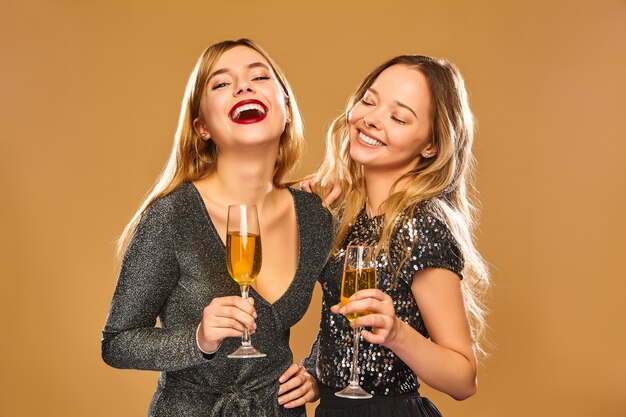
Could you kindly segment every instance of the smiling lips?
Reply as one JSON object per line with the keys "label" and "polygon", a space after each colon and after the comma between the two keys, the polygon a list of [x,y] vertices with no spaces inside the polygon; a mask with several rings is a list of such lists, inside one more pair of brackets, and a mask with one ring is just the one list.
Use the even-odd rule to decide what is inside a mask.
{"label": "smiling lips", "polygon": [[260,122],[266,117],[268,109],[263,103],[258,100],[252,99],[239,101],[229,112],[229,118],[234,122],[240,124],[248,124]]}
{"label": "smiling lips", "polygon": [[363,142],[368,145],[377,147],[384,146],[386,145],[382,142],[378,141],[378,140],[366,135],[362,132],[358,130],[358,138]]}

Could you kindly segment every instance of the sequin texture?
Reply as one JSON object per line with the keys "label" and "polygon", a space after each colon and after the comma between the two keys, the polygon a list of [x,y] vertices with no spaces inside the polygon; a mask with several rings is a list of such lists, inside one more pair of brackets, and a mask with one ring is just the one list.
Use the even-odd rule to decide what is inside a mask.
{"label": "sequin texture", "polygon": [[[394,302],[396,315],[427,338],[428,332],[410,288],[414,273],[425,268],[446,268],[461,276],[463,261],[460,249],[445,223],[434,215],[427,202],[417,206],[410,217],[405,212],[400,215],[390,244],[389,257],[383,249],[377,259],[377,270],[378,288],[390,295]],[[344,254],[347,244],[376,245],[382,230],[383,216],[369,217],[363,209],[347,236],[341,249],[330,258],[323,271],[320,280],[323,291],[322,314],[319,333],[311,355],[304,364],[317,374],[320,383],[339,390],[348,384],[353,353],[352,344],[352,330],[347,319],[330,312],[330,306],[339,303]],[[420,385],[412,370],[390,350],[382,346],[368,343],[361,336],[359,352],[360,384],[368,391],[375,395],[398,395],[416,391]]]}

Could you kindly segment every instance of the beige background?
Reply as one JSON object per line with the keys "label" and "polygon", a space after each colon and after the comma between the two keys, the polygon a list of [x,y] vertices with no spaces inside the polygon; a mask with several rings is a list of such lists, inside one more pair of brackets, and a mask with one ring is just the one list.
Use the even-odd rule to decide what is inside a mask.
{"label": "beige background", "polygon": [[[420,53],[446,57],[458,64],[466,78],[479,128],[476,147],[482,215],[479,245],[493,272],[490,325],[491,355],[481,368],[479,394],[461,403],[424,388],[446,416],[516,417],[527,416],[626,416],[626,314],[624,269],[626,128],[624,121],[626,90],[626,0],[403,1],[171,1],[0,1],[0,163],[2,199],[0,206],[0,416],[145,416],[157,373],[109,369],[99,358],[100,334],[116,279],[113,243],[162,167],[170,148],[186,79],[199,53],[207,45],[221,39],[248,36],[263,44],[283,67],[295,90],[307,123],[308,152],[299,172],[310,173],[322,158],[324,129],[365,74],[380,62],[398,53]],[[295,356],[303,357],[316,329],[320,295],[318,291],[308,316],[293,332]]]}

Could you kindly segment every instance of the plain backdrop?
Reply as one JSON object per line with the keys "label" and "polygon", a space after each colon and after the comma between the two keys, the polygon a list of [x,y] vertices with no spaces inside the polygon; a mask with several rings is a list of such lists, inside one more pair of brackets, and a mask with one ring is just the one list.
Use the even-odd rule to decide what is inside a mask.
{"label": "plain backdrop", "polygon": [[[0,0],[0,366],[0,415],[10,417],[145,416],[158,373],[109,368],[100,359],[100,335],[117,277],[113,243],[162,168],[170,151],[186,80],[199,54],[208,45],[221,39],[250,37],[268,49],[284,70],[295,91],[306,122],[307,151],[297,175],[312,172],[323,157],[325,128],[363,77],[380,62],[403,52],[446,57],[457,64],[464,74],[478,125],[475,153],[478,161],[478,187],[482,208],[478,244],[493,274],[489,322],[490,357],[482,363],[478,394],[461,403],[425,387],[421,390],[449,417],[596,416],[626,416],[625,242],[626,180],[626,0],[399,1],[273,1],[21,0]],[[316,331],[321,295],[317,288],[309,313],[292,332],[294,357],[303,358]]]}

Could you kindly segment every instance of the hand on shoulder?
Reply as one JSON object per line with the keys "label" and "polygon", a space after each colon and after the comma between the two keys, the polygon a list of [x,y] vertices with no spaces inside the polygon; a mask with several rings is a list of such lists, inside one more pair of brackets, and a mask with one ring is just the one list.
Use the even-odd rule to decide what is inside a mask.
{"label": "hand on shoulder", "polygon": [[322,185],[320,181],[316,179],[315,174],[309,174],[299,184],[300,189],[307,192],[317,194],[322,200],[324,207],[330,207],[338,198],[342,194],[341,184],[337,179],[328,184]]}

